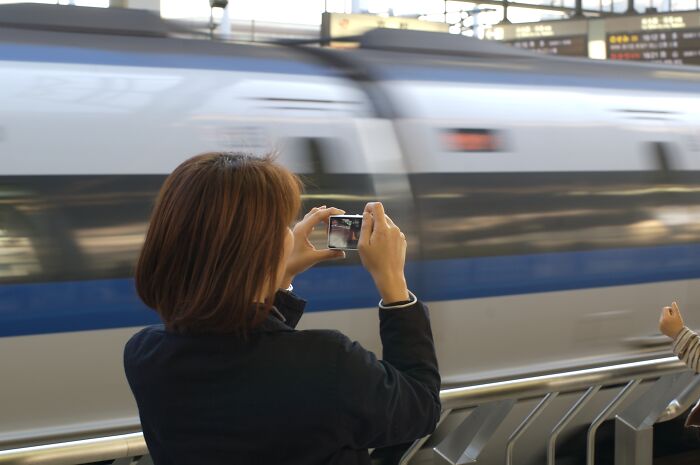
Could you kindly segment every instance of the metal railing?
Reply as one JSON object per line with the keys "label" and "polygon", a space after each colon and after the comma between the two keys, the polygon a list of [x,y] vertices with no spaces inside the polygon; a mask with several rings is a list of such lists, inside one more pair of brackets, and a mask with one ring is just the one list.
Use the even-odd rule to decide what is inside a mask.
{"label": "metal railing", "polygon": [[[526,416],[507,438],[505,463],[509,465],[513,463],[514,447],[517,441],[559,394],[582,392],[580,396],[550,431],[546,447],[546,465],[554,465],[556,458],[556,444],[558,436],[571,421],[603,388],[623,385],[617,395],[598,412],[589,427],[587,437],[587,465],[594,465],[595,435],[598,428],[636,389],[642,381],[655,381],[653,385],[615,417],[616,440],[615,447],[616,465],[652,465],[653,426],[659,419],[670,420],[681,414],[700,396],[700,378],[689,370],[676,356],[670,357],[526,378],[442,390],[443,413],[441,421],[457,410],[473,408],[472,412],[434,447],[434,463],[453,465],[476,463],[483,450],[517,401],[541,397],[540,401]],[[401,465],[407,464],[428,438],[424,438],[412,445],[400,461]]]}
{"label": "metal railing", "polygon": [[[518,379],[443,389],[440,396],[444,409],[439,423],[456,411],[472,407],[473,411],[434,448],[434,462],[453,465],[477,462],[479,455],[518,400],[543,397],[507,439],[506,464],[512,464],[515,443],[559,394],[579,392],[583,393],[551,431],[547,445],[547,464],[555,464],[556,439],[562,430],[603,387],[624,385],[618,393],[595,417],[588,430],[587,453],[587,464],[593,465],[596,430],[630,395],[644,381],[655,381],[651,387],[616,417],[616,465],[650,465],[652,460],[650,435],[654,433],[651,426],[659,420],[670,420],[684,411],[700,394],[700,379],[675,357],[656,359]],[[151,463],[143,436],[140,432],[0,451],[0,465],[74,465],[115,459],[115,464],[130,465]],[[424,438],[415,442],[401,458],[401,465],[407,464],[428,438]]]}
{"label": "metal railing", "polygon": [[116,463],[130,464],[135,463],[145,465],[147,461],[139,462],[139,458],[149,454],[142,432],[125,434],[36,446],[0,451],[0,464],[65,465],[73,465],[103,461],[126,459]]}

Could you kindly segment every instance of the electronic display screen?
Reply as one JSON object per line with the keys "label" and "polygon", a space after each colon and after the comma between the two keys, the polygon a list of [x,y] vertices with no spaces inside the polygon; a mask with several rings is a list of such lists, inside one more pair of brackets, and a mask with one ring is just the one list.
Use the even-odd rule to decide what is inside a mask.
{"label": "electronic display screen", "polygon": [[655,31],[645,31],[607,34],[608,58],[612,60],[625,60],[642,61],[672,64],[687,64],[700,65],[700,28],[691,30]]}
{"label": "electronic display screen", "polygon": [[521,49],[534,51],[548,54],[565,56],[584,57],[588,57],[588,40],[587,36],[571,36],[569,37],[558,37],[538,38],[504,41],[504,42]]}
{"label": "electronic display screen", "polygon": [[588,20],[562,20],[544,22],[497,25],[485,30],[484,35],[486,39],[500,41],[518,48],[547,54],[576,57],[588,57]]}
{"label": "electronic display screen", "polygon": [[660,15],[647,15],[639,17],[614,18],[606,20],[607,28],[606,41],[607,57],[611,60],[624,60],[686,65],[700,65],[700,12],[686,12],[684,13],[671,13]]}

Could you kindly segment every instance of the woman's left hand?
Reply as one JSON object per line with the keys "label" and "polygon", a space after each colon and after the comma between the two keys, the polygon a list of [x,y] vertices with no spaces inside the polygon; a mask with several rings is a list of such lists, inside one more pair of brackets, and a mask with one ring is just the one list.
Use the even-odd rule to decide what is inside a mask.
{"label": "woman's left hand", "polygon": [[322,206],[311,209],[293,228],[294,244],[292,251],[287,261],[285,272],[280,288],[287,289],[296,275],[308,269],[321,261],[344,258],[345,254],[342,250],[332,249],[317,250],[309,240],[309,236],[316,225],[322,222],[327,224],[328,220],[331,215],[340,215],[346,213],[342,210],[331,207]]}

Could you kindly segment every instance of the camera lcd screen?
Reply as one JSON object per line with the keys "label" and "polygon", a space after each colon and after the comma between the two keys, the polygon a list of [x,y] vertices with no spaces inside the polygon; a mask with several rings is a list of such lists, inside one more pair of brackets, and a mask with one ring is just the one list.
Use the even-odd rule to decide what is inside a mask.
{"label": "camera lcd screen", "polygon": [[340,249],[357,249],[362,225],[362,216],[348,216],[330,216],[329,223],[328,247]]}

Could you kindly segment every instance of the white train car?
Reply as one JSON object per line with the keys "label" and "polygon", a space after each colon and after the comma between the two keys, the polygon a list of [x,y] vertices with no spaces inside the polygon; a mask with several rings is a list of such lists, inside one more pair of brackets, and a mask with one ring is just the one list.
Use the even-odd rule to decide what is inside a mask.
{"label": "white train car", "polygon": [[[138,429],[137,411],[122,372],[122,345],[138,328],[157,321],[157,316],[138,302],[131,277],[154,197],[166,175],[187,157],[204,151],[231,150],[259,153],[277,149],[281,161],[306,179],[305,207],[326,203],[357,213],[367,201],[381,199],[409,238],[408,278],[411,289],[429,304],[444,384],[484,381],[646,359],[668,354],[669,346],[656,328],[659,308],[676,298],[692,327],[700,327],[700,73],[699,69],[599,62],[538,56],[457,36],[401,31],[376,31],[365,36],[357,50],[333,50],[291,45],[238,45],[173,38],[154,29],[120,28],[98,34],[94,28],[115,24],[111,11],[31,6],[4,6],[0,8],[0,194],[0,448]],[[296,291],[310,301],[303,328],[337,328],[378,353],[377,296],[356,256],[342,262],[325,264],[296,278]],[[34,22],[51,8],[53,25],[68,17],[60,28]]]}

